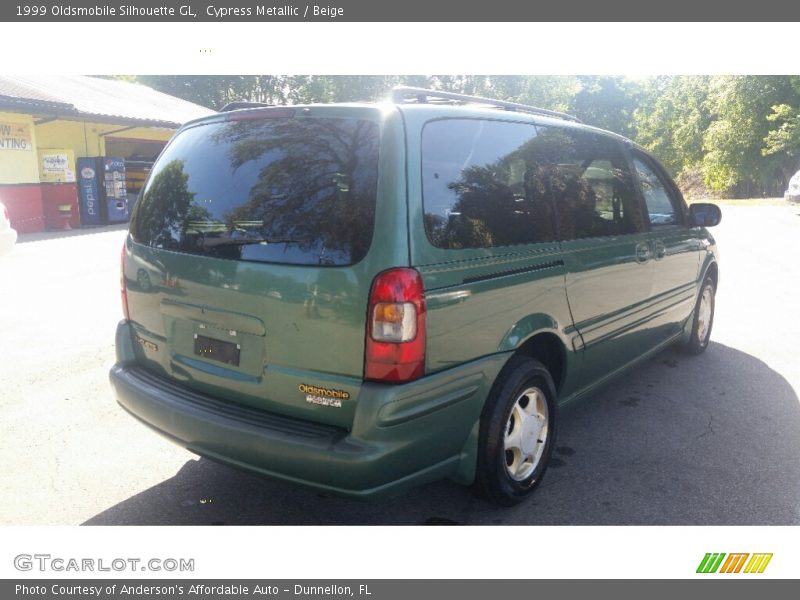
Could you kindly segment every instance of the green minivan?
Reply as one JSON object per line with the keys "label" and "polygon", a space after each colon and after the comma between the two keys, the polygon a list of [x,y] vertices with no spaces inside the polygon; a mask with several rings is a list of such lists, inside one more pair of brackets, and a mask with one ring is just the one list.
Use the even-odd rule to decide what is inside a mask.
{"label": "green minivan", "polygon": [[710,203],[687,206],[675,184],[652,156],[625,138],[581,124],[569,115],[513,103],[413,88],[396,88],[386,103],[234,108],[184,125],[155,163],[138,202],[122,252],[122,301],[125,315],[116,332],[117,362],[109,373],[120,406],[161,434],[203,457],[263,475],[350,497],[372,497],[445,477],[474,486],[493,503],[510,506],[526,497],[541,481],[554,446],[559,405],[589,394],[628,368],[675,342],[698,354],[709,345],[718,275],[718,251],[707,228],[720,222],[720,210]]}

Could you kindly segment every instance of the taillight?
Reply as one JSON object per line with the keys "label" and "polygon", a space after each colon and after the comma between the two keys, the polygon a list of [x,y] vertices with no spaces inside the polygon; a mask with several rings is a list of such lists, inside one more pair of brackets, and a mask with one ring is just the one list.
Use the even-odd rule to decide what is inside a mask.
{"label": "taillight", "polygon": [[416,270],[408,268],[397,268],[380,273],[373,282],[369,300],[367,332],[366,336],[364,377],[369,380],[400,383],[416,379],[424,375],[426,338],[424,289],[420,274]]}
{"label": "taillight", "polygon": [[121,298],[123,314],[125,320],[130,320],[127,295],[127,289],[124,270],[126,251],[126,244],[123,243],[120,262],[120,280]]}

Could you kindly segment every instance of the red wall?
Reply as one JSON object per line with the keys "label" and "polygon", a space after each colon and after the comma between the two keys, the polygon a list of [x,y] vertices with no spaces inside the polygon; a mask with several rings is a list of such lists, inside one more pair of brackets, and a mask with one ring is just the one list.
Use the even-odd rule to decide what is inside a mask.
{"label": "red wall", "polygon": [[38,184],[22,184],[20,185],[0,185],[0,200],[8,210],[12,226],[20,233],[27,233],[45,231],[45,221],[42,198],[42,186]]}
{"label": "red wall", "polygon": [[41,185],[42,200],[45,224],[48,229],[63,229],[63,222],[58,209],[58,205],[67,204],[72,205],[72,217],[69,224],[74,228],[79,227],[80,221],[77,191],[77,183],[46,183]]}

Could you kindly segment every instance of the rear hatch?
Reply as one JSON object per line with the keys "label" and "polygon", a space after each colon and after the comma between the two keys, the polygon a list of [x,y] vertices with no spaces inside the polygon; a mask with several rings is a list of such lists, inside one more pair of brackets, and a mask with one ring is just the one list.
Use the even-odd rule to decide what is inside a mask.
{"label": "rear hatch", "polygon": [[385,163],[398,158],[396,150],[381,151],[384,115],[372,107],[306,107],[236,111],[187,126],[176,135],[155,164],[132,219],[123,262],[130,319],[136,335],[137,360],[142,367],[218,398],[286,415],[344,427],[351,425],[363,374],[366,311],[371,281],[386,265],[408,257],[404,233],[376,227],[376,210],[405,211],[403,180],[378,174],[394,170]]}

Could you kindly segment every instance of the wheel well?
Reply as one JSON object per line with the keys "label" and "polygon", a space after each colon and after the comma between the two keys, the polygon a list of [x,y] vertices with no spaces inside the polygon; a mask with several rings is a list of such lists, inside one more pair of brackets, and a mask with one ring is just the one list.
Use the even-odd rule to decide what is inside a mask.
{"label": "wheel well", "polygon": [[515,355],[525,356],[539,361],[546,367],[550,374],[556,387],[556,391],[560,390],[563,381],[565,366],[565,351],[562,342],[556,335],[548,333],[543,333],[533,336],[517,349]]}
{"label": "wheel well", "polygon": [[718,282],[718,267],[716,262],[712,262],[709,266],[706,272],[706,276],[710,277],[714,283],[715,290],[717,288]]}

